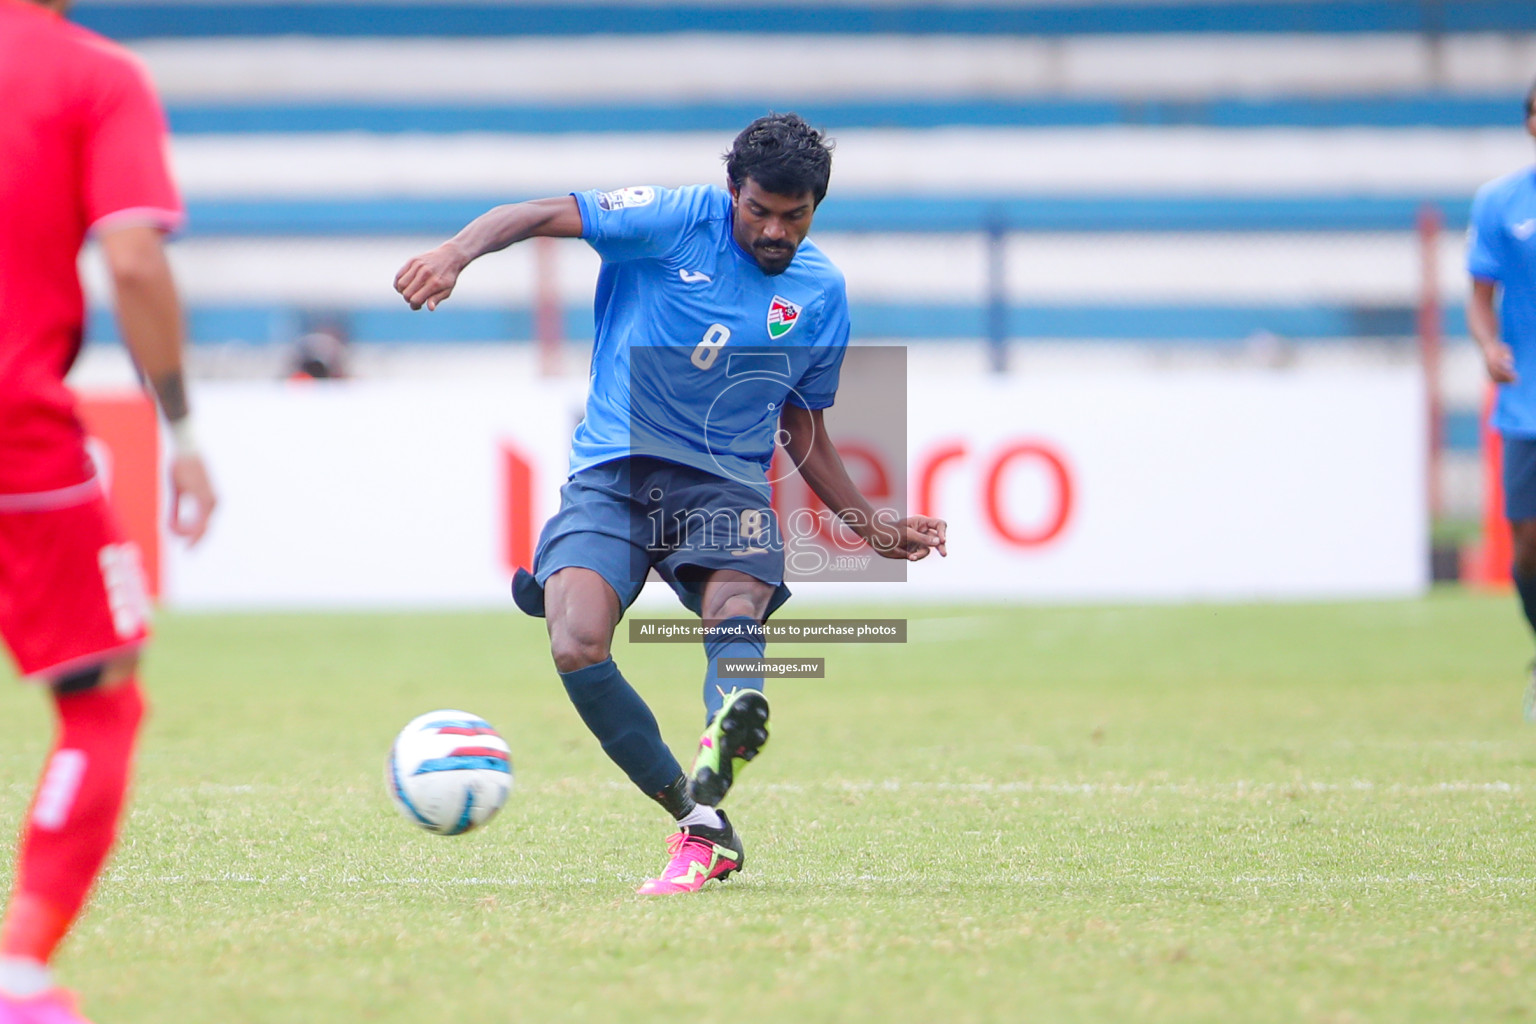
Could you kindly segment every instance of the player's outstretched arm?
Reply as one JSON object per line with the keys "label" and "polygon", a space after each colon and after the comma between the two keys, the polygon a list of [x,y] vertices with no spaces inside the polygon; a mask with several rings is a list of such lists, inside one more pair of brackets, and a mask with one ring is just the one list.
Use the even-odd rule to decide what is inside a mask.
{"label": "player's outstretched arm", "polygon": [[172,500],[170,523],[172,531],[195,545],[204,535],[217,500],[205,465],[193,438],[183,372],[184,333],[181,310],[159,228],[139,225],[108,229],[99,237],[117,298],[117,316],[123,340],[137,367],[153,391],[168,424],[174,448],[170,469]]}
{"label": "player's outstretched arm", "polygon": [[432,309],[451,295],[459,275],[468,264],[483,255],[500,250],[530,237],[580,237],[582,230],[581,214],[574,196],[563,196],[499,206],[478,217],[447,242],[408,261],[397,274],[393,285],[413,310]]}
{"label": "player's outstretched arm", "polygon": [[1496,282],[1474,277],[1472,295],[1467,307],[1468,327],[1480,350],[1490,379],[1498,384],[1515,383],[1517,378],[1512,350],[1501,340],[1498,317],[1495,307]]}
{"label": "player's outstretched arm", "polygon": [[918,561],[936,549],[941,556],[947,556],[947,524],[944,520],[926,516],[912,516],[893,522],[882,522],[851,479],[825,427],[823,410],[806,410],[786,402],[779,423],[787,435],[784,448],[814,493],[858,535],[883,557]]}

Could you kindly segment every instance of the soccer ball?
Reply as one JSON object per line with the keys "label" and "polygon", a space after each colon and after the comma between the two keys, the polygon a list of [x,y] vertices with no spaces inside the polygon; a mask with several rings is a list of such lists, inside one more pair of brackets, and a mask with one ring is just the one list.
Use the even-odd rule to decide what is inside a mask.
{"label": "soccer ball", "polygon": [[507,743],[488,722],[473,714],[457,710],[438,710],[419,716],[405,726],[394,741],[385,766],[386,789],[404,818],[435,834],[459,835],[487,822],[504,805],[512,786],[512,767]]}

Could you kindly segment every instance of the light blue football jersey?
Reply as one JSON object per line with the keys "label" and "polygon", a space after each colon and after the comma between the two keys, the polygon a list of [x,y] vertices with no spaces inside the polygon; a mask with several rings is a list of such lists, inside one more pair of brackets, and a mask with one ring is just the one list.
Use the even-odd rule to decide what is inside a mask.
{"label": "light blue football jersey", "polygon": [[767,475],[783,403],[819,410],[833,404],[850,330],[844,278],[809,238],[802,243],[785,273],[767,276],[733,238],[731,196],[722,187],[694,186],[673,189],[645,186],[576,193],[586,241],[603,257],[595,297],[596,332],[585,416],[573,436],[570,473],[628,455],[650,455],[748,483],[767,493]]}
{"label": "light blue football jersey", "polygon": [[1472,206],[1468,238],[1468,269],[1473,277],[1497,282],[1500,286],[1499,310],[1502,340],[1513,350],[1518,382],[1500,386],[1492,425],[1502,433],[1536,439],[1536,168],[1527,168],[1487,183],[1477,191]]}

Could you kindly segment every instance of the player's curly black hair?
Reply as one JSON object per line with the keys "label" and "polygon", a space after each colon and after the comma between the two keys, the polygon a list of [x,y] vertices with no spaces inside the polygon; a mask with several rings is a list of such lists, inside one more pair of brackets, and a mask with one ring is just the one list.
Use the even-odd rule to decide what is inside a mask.
{"label": "player's curly black hair", "polygon": [[819,204],[826,194],[830,173],[833,142],[795,113],[771,113],[752,122],[736,137],[730,150],[724,156],[728,181],[738,190],[749,176],[762,188],[777,195],[798,196],[811,191],[815,203]]}
{"label": "player's curly black hair", "polygon": [[1536,82],[1534,82],[1526,94],[1525,105],[1525,115],[1528,120],[1536,111]]}

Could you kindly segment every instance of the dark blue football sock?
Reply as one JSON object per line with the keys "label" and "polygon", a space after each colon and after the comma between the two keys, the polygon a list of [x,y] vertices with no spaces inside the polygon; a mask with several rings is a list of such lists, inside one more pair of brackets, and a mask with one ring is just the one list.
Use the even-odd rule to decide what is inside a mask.
{"label": "dark blue football sock", "polygon": [[644,701],[623,677],[613,660],[609,658],[601,662],[561,675],[566,691],[586,725],[598,739],[604,751],[646,795],[655,799],[681,776],[680,765],[663,741],[656,719]]}
{"label": "dark blue football sock", "polygon": [[720,679],[717,668],[718,658],[763,658],[765,650],[764,630],[761,623],[751,617],[737,616],[724,620],[705,633],[704,646],[708,661],[703,693],[707,724],[723,704],[725,695],[736,689],[764,689],[763,677]]}
{"label": "dark blue football sock", "polygon": [[1516,572],[1513,576],[1513,580],[1519,595],[1524,614],[1533,631],[1536,632],[1536,576],[1523,576]]}

